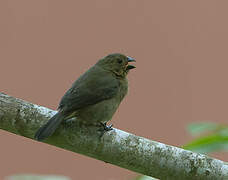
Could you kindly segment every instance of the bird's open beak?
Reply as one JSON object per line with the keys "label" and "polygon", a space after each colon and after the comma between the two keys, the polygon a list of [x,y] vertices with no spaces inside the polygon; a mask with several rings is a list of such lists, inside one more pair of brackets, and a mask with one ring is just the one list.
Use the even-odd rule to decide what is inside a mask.
{"label": "bird's open beak", "polygon": [[[135,66],[131,65],[127,65],[126,71],[127,70],[128,70],[136,68]],[[136,62],[135,59],[134,59],[131,57],[127,56],[128,60],[128,62]]]}
{"label": "bird's open beak", "polygon": [[134,59],[131,57],[127,56],[128,60],[128,62],[136,62],[135,59]]}

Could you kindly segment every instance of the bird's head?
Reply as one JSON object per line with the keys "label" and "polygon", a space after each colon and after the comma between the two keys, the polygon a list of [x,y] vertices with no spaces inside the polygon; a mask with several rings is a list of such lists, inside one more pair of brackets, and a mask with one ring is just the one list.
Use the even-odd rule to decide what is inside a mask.
{"label": "bird's head", "polygon": [[103,58],[97,62],[97,66],[98,65],[107,70],[113,72],[116,76],[121,77],[125,77],[131,69],[135,68],[136,67],[127,63],[131,62],[135,62],[136,61],[132,58],[128,56],[122,55],[124,54],[114,53],[116,54],[111,54]]}

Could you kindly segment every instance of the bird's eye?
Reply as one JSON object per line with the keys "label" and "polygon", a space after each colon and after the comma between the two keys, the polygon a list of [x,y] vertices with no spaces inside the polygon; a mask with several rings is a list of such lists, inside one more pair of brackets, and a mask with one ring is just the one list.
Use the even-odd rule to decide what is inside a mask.
{"label": "bird's eye", "polygon": [[117,61],[120,65],[122,62],[122,60],[121,59],[117,59]]}

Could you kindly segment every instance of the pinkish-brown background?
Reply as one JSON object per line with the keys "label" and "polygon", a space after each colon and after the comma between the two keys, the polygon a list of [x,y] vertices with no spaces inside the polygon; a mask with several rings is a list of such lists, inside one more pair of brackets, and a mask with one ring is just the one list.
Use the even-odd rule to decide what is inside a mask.
{"label": "pinkish-brown background", "polygon": [[[75,79],[100,58],[112,52],[120,52],[133,57],[137,60],[137,68],[129,74],[129,93],[112,121],[117,128],[158,141],[178,146],[192,140],[185,128],[188,123],[196,121],[212,121],[220,123],[226,123],[228,118],[228,85],[227,81],[228,73],[228,25],[227,21],[228,13],[228,1],[197,0],[189,1],[176,0],[170,1],[124,0],[61,0],[0,0],[0,68],[1,92],[44,106],[55,109],[61,97]],[[22,173],[60,174],[69,176],[73,179],[92,179],[99,180],[130,179],[136,175],[130,171],[96,160],[28,139],[0,131],[0,179],[7,175]],[[224,153],[215,156],[228,161],[228,155]]]}

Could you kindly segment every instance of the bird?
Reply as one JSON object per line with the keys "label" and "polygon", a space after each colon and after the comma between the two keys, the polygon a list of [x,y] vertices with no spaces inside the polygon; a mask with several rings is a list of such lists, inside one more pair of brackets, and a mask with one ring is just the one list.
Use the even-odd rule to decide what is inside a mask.
{"label": "bird", "polygon": [[34,138],[39,141],[42,141],[52,135],[61,123],[62,122],[73,117],[77,117],[75,119],[88,125],[92,125],[101,124],[107,131],[112,129],[112,125],[108,126],[107,122],[112,119],[113,116],[128,91],[128,83],[127,76],[130,70],[136,67],[128,63],[135,62],[135,59],[129,56],[124,55],[120,53],[114,53],[106,56],[102,58],[77,79],[72,85],[66,92],[61,99],[59,104],[57,113],[49,119],[47,123],[40,127],[36,132]]}

